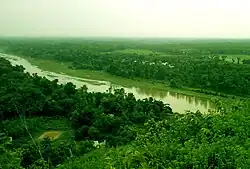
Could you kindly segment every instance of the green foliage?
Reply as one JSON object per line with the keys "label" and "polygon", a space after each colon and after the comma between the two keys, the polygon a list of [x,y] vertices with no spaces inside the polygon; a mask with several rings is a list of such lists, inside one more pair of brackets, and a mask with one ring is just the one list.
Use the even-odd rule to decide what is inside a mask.
{"label": "green foliage", "polygon": [[0,168],[6,169],[11,168],[24,169],[21,166],[21,155],[22,151],[19,149],[12,149],[12,143],[10,138],[4,133],[0,133]]}
{"label": "green foliage", "polygon": [[[124,89],[118,89],[103,93],[88,92],[86,86],[77,90],[71,82],[64,85],[57,84],[57,80],[51,81],[45,78],[25,73],[22,66],[11,66],[9,62],[0,58],[0,168],[14,168],[21,169],[25,168],[40,169],[58,168],[63,169],[70,168],[79,169],[142,168],[147,169],[178,168],[182,169],[191,168],[249,168],[250,130],[249,101],[237,100],[225,110],[225,102],[215,100],[216,110],[207,114],[188,112],[184,114],[173,113],[170,107],[162,102],[151,98],[136,100],[133,94],[125,93]],[[50,40],[45,40],[41,49],[41,41],[30,41],[22,44],[23,41],[10,42],[9,51],[14,53],[29,55],[33,57],[39,55],[47,59],[54,59],[73,63],[72,68],[84,68],[107,71],[114,74],[132,78],[137,77],[158,80],[169,83],[174,87],[189,86],[200,88],[204,92],[211,90],[236,94],[249,94],[249,66],[242,64],[225,63],[226,57],[221,58],[215,55],[209,56],[199,56],[200,52],[207,44],[197,45],[197,49],[176,48],[176,50],[165,49],[159,44],[150,44],[154,52],[168,52],[174,54],[186,53],[181,57],[156,57],[152,58],[130,53],[118,56],[114,55],[114,51],[126,49],[129,45],[124,47],[119,41],[115,46],[104,45],[98,49],[93,43],[86,42],[82,50],[82,41],[77,41],[60,43],[55,42],[52,49]],[[56,129],[74,133],[75,142],[69,136],[53,141],[47,138],[41,141],[36,140],[31,136],[42,131]],[[242,51],[247,52],[246,48],[237,45],[229,50],[226,45],[219,44],[220,48],[214,48],[209,52],[226,55],[230,52],[237,54]],[[106,143],[98,148],[93,145],[97,141]],[[138,45],[143,49],[150,47],[144,44]],[[163,65],[166,61],[175,67]],[[27,138],[24,142],[23,136]],[[100,52],[110,52],[105,54]]]}
{"label": "green foliage", "polygon": [[67,161],[58,167],[56,168],[61,169],[67,169],[71,168],[78,169],[110,169],[110,168],[105,162],[105,150],[103,149],[97,149],[99,150],[95,150],[85,155],[78,158],[73,158]]}
{"label": "green foliage", "polygon": [[85,141],[81,141],[79,142],[77,147],[79,154],[85,154],[89,152],[94,149],[95,149],[94,144],[94,142],[89,140],[83,140]]}
{"label": "green foliage", "polygon": [[61,144],[57,144],[56,142],[53,142],[49,139],[45,138],[42,142],[37,142],[37,147],[32,144],[25,144],[22,146],[21,157],[21,166],[25,168],[37,168],[35,167],[41,168],[45,167],[49,168],[54,167],[62,163],[72,157],[73,157],[73,154],[76,154],[76,149],[75,149],[73,144],[68,143],[64,142],[61,142]]}
{"label": "green foliage", "polygon": [[[203,115],[199,113],[190,113],[183,115],[177,114],[170,116],[166,119],[159,122],[152,120],[145,123],[143,131],[140,132],[133,143],[129,146],[125,146],[114,149],[110,149],[105,155],[108,160],[106,164],[115,168],[184,168],[248,168],[250,164],[249,165],[248,147],[250,127],[248,119],[249,115],[246,113],[242,114],[236,111],[223,116],[219,114],[217,115]],[[239,126],[240,123],[242,127]]]}
{"label": "green foliage", "polygon": [[83,89],[81,89],[76,93],[79,100],[76,105],[75,110],[72,114],[71,119],[73,123],[73,127],[76,131],[76,140],[87,139],[91,139],[100,141],[105,140],[107,141],[109,145],[113,145],[126,143],[131,140],[135,137],[135,132],[129,129],[128,125],[142,124],[150,118],[154,118],[158,120],[168,115],[166,114],[172,113],[171,108],[160,101],[157,101],[152,98],[141,100],[136,100],[132,94],[125,94],[124,90],[120,89],[114,90],[114,93],[88,93]]}

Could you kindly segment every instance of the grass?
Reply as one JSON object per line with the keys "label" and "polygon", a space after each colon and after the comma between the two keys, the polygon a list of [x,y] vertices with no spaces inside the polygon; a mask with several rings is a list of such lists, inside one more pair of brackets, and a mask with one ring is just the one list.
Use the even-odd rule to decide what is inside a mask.
{"label": "grass", "polygon": [[52,140],[52,141],[58,139],[63,132],[61,131],[47,131],[45,132],[37,139],[42,140],[44,140],[42,139],[48,138]]}

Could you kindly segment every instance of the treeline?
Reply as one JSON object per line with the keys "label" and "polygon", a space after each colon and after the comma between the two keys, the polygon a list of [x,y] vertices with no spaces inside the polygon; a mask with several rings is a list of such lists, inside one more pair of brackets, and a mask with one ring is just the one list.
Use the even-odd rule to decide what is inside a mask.
{"label": "treeline", "polygon": [[[60,40],[28,40],[10,41],[6,45],[6,52],[14,54],[47,59],[53,59],[62,62],[72,62],[71,69],[84,69],[105,71],[111,74],[128,78],[140,78],[147,79],[164,83],[169,86],[179,88],[183,87],[188,88],[197,88],[203,91],[212,91],[238,95],[250,95],[250,66],[246,64],[236,64],[225,61],[227,55],[220,55],[230,52],[235,53],[235,47],[238,51],[237,54],[241,53],[246,54],[246,42],[241,46],[237,43],[203,43],[199,44],[195,43],[186,43],[180,44],[190,48],[199,48],[203,46],[202,50],[195,50],[197,53],[191,51],[185,52],[179,47],[174,47],[173,44],[156,43],[151,44],[133,41],[129,43],[125,41],[122,47],[122,42],[118,41],[99,42],[99,41],[83,41],[79,40]],[[130,47],[134,49],[146,49],[152,52],[155,45],[159,48],[165,49],[171,47],[174,52],[165,51],[168,56],[162,55],[159,53],[149,53],[149,54],[113,52],[114,51],[125,49]],[[211,51],[204,54],[203,49]],[[218,46],[223,46],[219,52]],[[158,52],[161,50],[155,50]]]}
{"label": "treeline", "polygon": [[250,40],[242,40],[233,39],[229,40],[209,39],[199,39],[195,40],[189,39],[144,39],[133,39],[103,38],[84,38],[86,39],[78,38],[34,38],[9,37],[5,38],[0,38],[0,46],[4,48],[10,45],[15,45],[22,46],[27,44],[40,45],[54,45],[55,48],[58,44],[72,48],[84,48],[88,51],[93,52],[111,52],[119,50],[128,49],[138,49],[149,50],[154,52],[172,54],[176,55],[183,54],[183,51],[187,55],[200,55],[201,53],[206,54],[224,54],[249,55],[250,51],[249,46]]}

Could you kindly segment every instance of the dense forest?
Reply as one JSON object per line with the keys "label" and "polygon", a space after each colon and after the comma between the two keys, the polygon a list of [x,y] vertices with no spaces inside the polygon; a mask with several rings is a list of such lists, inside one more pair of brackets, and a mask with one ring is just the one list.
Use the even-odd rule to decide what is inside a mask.
{"label": "dense forest", "polygon": [[160,101],[157,101],[152,98],[141,100],[136,100],[132,93],[126,94],[123,89],[118,89],[104,93],[87,92],[87,88],[84,86],[80,89],[78,91],[72,83],[68,83],[65,85],[58,85],[56,80],[54,81],[50,81],[43,77],[40,77],[35,74],[31,75],[23,72],[23,67],[21,66],[12,67],[8,61],[1,59],[1,98],[0,113],[1,121],[5,120],[1,129],[4,134],[8,134],[15,139],[28,133],[19,126],[10,126],[7,120],[18,118],[25,123],[25,118],[42,117],[62,117],[69,118],[72,124],[72,129],[74,129],[74,140],[78,141],[85,140],[96,140],[101,142],[105,140],[107,145],[112,146],[122,145],[134,139],[135,137],[135,132],[130,128],[134,125],[141,125],[147,120],[152,118],[157,121],[173,113],[172,112],[171,108]]}
{"label": "dense forest", "polygon": [[[45,169],[54,168],[65,169],[70,168],[79,169],[142,168],[146,169],[153,168],[157,169],[170,168],[191,168],[249,168],[250,164],[249,154],[250,148],[250,127],[249,102],[241,100],[236,100],[226,109],[223,102],[217,100],[217,110],[204,115],[199,112],[189,112],[185,114],[173,113],[170,106],[161,102],[149,97],[138,101],[132,93],[127,93],[122,89],[111,89],[106,92],[88,92],[86,85],[78,90],[71,82],[60,86],[56,80],[50,81],[44,77],[40,77],[36,74],[25,73],[23,66],[12,66],[9,61],[0,57],[0,154],[0,168],[7,169]],[[81,41],[74,41],[70,43],[64,41],[56,42],[51,40],[37,41],[32,40],[22,41],[10,41],[6,46],[6,40],[0,42],[6,52],[28,56],[72,62],[72,68],[85,68],[104,71],[131,78],[139,77],[154,80],[159,80],[174,86],[181,85],[226,92],[236,94],[250,94],[249,83],[250,73],[248,65],[226,62],[224,57],[213,55],[207,57],[198,55],[177,57],[166,57],[156,56],[158,52],[165,52],[157,50],[156,45],[152,45],[156,53],[151,56],[134,54],[128,55],[113,55],[110,48],[106,46],[90,45],[93,49],[84,49]],[[40,138],[41,133],[52,130],[65,133],[56,140],[49,137]],[[231,49],[236,53],[241,51],[239,46]],[[115,49],[124,47],[120,42]]]}
{"label": "dense forest", "polygon": [[[237,56],[249,56],[249,41],[229,42],[210,42],[205,43],[201,41],[183,42],[176,43],[176,42],[168,43],[153,41],[146,43],[138,41],[101,41],[74,39],[75,40],[59,39],[55,40],[49,39],[30,39],[26,40],[19,39],[15,40],[2,40],[0,43],[7,53],[11,53],[21,56],[26,56],[45,59],[52,59],[57,61],[70,63],[69,69],[83,69],[103,71],[115,75],[133,79],[138,78],[160,82],[172,87],[179,88],[193,88],[198,89],[202,92],[211,91],[243,96],[242,95],[250,95],[250,69],[249,60]],[[228,61],[227,56],[233,54],[236,56]],[[130,49],[137,49],[144,50],[144,52],[137,52]]]}

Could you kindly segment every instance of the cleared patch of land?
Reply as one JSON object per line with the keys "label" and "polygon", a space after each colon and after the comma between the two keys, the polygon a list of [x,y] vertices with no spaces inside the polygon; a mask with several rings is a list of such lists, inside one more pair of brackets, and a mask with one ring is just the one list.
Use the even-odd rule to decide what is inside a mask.
{"label": "cleared patch of land", "polygon": [[50,140],[54,140],[58,139],[63,132],[61,131],[47,131],[45,132],[37,139],[42,140],[46,138],[49,138]]}

